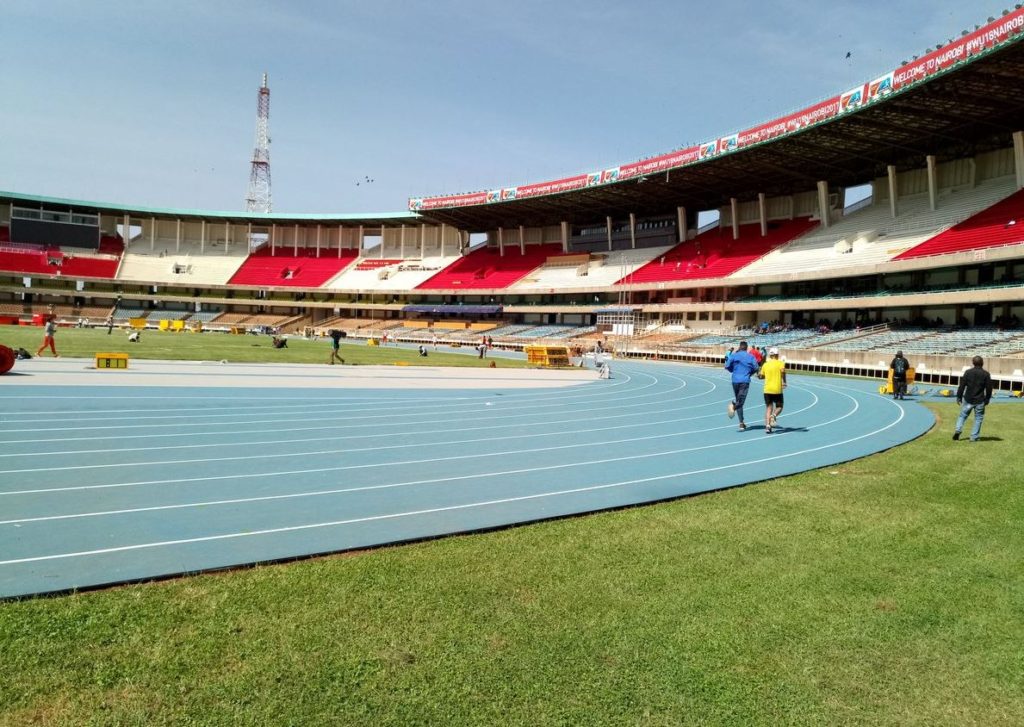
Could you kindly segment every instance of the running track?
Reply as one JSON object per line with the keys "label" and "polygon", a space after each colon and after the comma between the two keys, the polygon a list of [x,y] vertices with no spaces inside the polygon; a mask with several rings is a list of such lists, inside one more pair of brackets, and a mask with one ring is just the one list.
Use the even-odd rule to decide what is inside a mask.
{"label": "running track", "polygon": [[[25,366],[0,381],[0,598],[56,592],[392,543],[666,499],[738,485],[837,463],[880,451],[919,436],[934,424],[925,407],[880,396],[874,382],[791,376],[779,432],[764,433],[760,385],[753,384],[747,408],[748,431],[741,433],[724,412],[732,391],[724,371],[669,364],[616,361],[613,380],[596,380],[591,372],[583,383],[537,388],[505,388],[502,370],[417,371],[363,367],[371,388],[319,389],[308,386],[310,376],[347,377],[353,367],[285,369],[251,389],[252,365],[182,373],[189,386],[110,386],[111,372],[91,372],[89,381],[67,385],[39,385],[60,361]],[[434,375],[460,377],[459,388],[437,388]],[[382,383],[404,376],[403,387]]]}

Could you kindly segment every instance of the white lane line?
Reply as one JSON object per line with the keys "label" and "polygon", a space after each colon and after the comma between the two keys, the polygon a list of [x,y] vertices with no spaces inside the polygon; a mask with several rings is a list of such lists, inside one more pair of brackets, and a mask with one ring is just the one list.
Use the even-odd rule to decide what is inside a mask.
{"label": "white lane line", "polygon": [[899,417],[887,426],[849,439],[795,452],[691,471],[563,490],[442,507],[309,524],[163,541],[74,552],[22,558],[0,561],[0,566],[72,558],[196,543],[250,537],[333,527],[485,507],[516,502],[569,495],[666,480],[765,463],[845,445],[864,438],[876,435],[898,424],[906,415],[901,407]]}
{"label": "white lane line", "polygon": [[[479,403],[469,410],[464,407],[453,407],[442,405],[427,407],[403,407],[403,417],[434,417],[447,411],[454,415],[477,412]],[[259,424],[308,421],[308,415],[293,418],[281,417],[262,419],[192,423],[184,423],[171,426],[186,427],[201,427],[222,426],[236,424]],[[92,425],[87,428],[92,431],[99,430],[148,429],[168,427],[162,421],[151,424],[134,424]],[[82,425],[65,427],[18,427],[12,431],[17,433],[36,432],[81,431]],[[531,405],[531,409],[562,408],[569,399],[564,397],[549,403]],[[394,413],[371,415],[360,415],[360,421],[375,419],[393,419]],[[659,395],[659,391],[639,397],[631,395],[630,400],[641,399]],[[504,408],[507,396],[503,396],[497,403],[497,408]],[[656,379],[654,383],[639,387],[636,392],[642,391],[656,385]],[[686,388],[684,384],[661,394],[677,391]],[[364,410],[343,410],[341,414],[354,413]],[[517,402],[509,401],[507,406],[514,406]],[[373,407],[370,411],[379,411],[381,407]],[[545,397],[545,401],[550,401],[552,397]],[[589,397],[582,403],[586,403],[593,397]],[[13,444],[24,440],[12,440]],[[237,413],[231,416],[245,416]],[[602,401],[602,405],[608,404]]]}
{"label": "white lane line", "polygon": [[[7,446],[56,442],[87,441],[162,439],[166,438],[199,437],[209,438],[222,435],[261,434],[266,432],[266,428],[243,429],[233,428],[225,430],[211,430],[200,432],[158,432],[143,434],[116,434],[80,437],[61,436],[11,440],[7,442]],[[368,428],[362,424],[368,417],[361,417],[358,423],[334,424],[318,424],[300,427],[275,427],[274,431],[279,433],[329,431],[352,429],[364,430]],[[602,406],[613,408],[618,411],[626,409],[640,408],[648,405],[641,400],[661,394],[651,394],[628,398],[633,404],[623,405],[612,402],[601,402]],[[698,378],[698,380],[711,386],[708,392],[699,392],[674,400],[681,401],[712,392],[718,388],[717,384],[706,379]],[[0,457],[15,456],[46,456],[47,452],[30,453],[7,452],[0,453]],[[379,428],[403,426],[408,422],[403,421],[397,423],[387,422],[373,425]],[[529,417],[530,413],[524,414],[504,414],[505,420]],[[285,421],[307,421],[308,417],[291,420],[274,419],[263,422],[278,423]],[[689,383],[683,380],[681,386],[672,389],[669,393],[685,389]],[[237,423],[241,426],[259,424],[258,420]],[[379,418],[393,419],[395,415],[389,414]],[[217,422],[223,426],[231,422]],[[509,397],[503,396],[499,403]],[[530,411],[536,411],[537,407],[533,407]],[[177,425],[178,429],[187,425]],[[93,448],[85,451],[98,451]],[[71,428],[78,431],[81,427]],[[392,434],[397,437],[401,432]],[[374,436],[386,436],[382,433]],[[139,449],[150,449],[148,446]],[[342,415],[348,412],[344,409]]]}
{"label": "white lane line", "polygon": [[[738,439],[733,441],[645,454],[622,456],[530,468],[437,478],[433,479],[369,486],[364,489],[385,489],[394,487],[515,474],[521,474],[594,464],[603,464],[714,449],[750,443],[751,439]],[[118,483],[39,489],[0,493],[4,496],[74,491],[107,489],[154,484],[173,484],[198,481],[217,481],[235,479],[247,479],[256,475],[236,475],[188,478],[142,482]],[[508,455],[510,452],[487,452],[461,456],[387,463],[371,463],[328,468],[311,469],[271,474],[307,474],[436,462]],[[608,442],[570,444],[531,450],[512,450],[513,454],[607,445]],[[854,407],[845,415],[806,428],[816,428],[837,422],[855,414],[860,404],[853,399]],[[675,432],[670,434],[620,440],[622,443],[634,441],[681,436]],[[811,409],[817,401],[817,397],[811,392],[816,401],[804,409]],[[731,425],[714,429],[732,429]]]}

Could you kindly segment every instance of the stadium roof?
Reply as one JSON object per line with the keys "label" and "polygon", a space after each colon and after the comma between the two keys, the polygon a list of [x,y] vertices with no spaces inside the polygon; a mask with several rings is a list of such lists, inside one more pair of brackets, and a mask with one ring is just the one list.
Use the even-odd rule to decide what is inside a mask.
{"label": "stadium roof", "polygon": [[214,220],[242,224],[252,223],[259,226],[275,224],[313,223],[376,226],[383,224],[418,224],[426,221],[414,212],[368,213],[347,214],[329,213],[259,213],[240,211],[218,211],[210,210],[143,207],[114,203],[87,201],[0,191],[0,202],[7,202],[22,206],[45,206],[50,209],[56,209],[87,213],[102,213],[163,218],[184,218]]}
{"label": "stadium roof", "polygon": [[602,183],[572,191],[523,199],[513,191],[499,201],[488,195],[489,202],[419,210],[426,219],[474,231],[504,227],[599,222],[607,215],[620,220],[630,213],[646,216],[670,213],[678,205],[694,210],[714,209],[727,204],[730,198],[753,199],[761,192],[774,196],[812,190],[820,179],[837,188],[859,185],[886,174],[887,164],[902,170],[924,167],[926,155],[935,155],[940,162],[1010,145],[1012,132],[1024,129],[1024,33],[1019,32],[1024,11],[1016,10],[1006,22],[1013,22],[1017,35],[999,39],[1000,44],[951,65],[862,106],[783,136],[683,166],[608,184]]}

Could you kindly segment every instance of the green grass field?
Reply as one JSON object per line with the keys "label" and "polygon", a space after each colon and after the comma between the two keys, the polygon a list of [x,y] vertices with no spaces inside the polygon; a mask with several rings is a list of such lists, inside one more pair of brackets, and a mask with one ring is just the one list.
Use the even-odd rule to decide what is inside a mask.
{"label": "green grass field", "polygon": [[988,409],[982,443],[951,442],[953,403],[930,404],[940,421],[933,431],[908,445],[858,461],[751,486],[655,505],[382,549],[52,598],[0,603],[0,724],[316,724],[403,725],[415,724],[1021,725],[1024,705],[1024,484],[1016,463],[1024,430],[1024,405],[1000,401]]}
{"label": "green grass field", "polygon": [[[55,338],[58,353],[65,357],[92,358],[96,352],[126,352],[133,358],[142,359],[293,363],[327,363],[331,347],[329,339],[308,340],[290,337],[287,349],[273,349],[270,336],[240,335],[208,332],[199,334],[144,331],[139,343],[127,343],[127,331],[115,329],[109,336],[106,329],[60,328]],[[526,367],[525,359],[489,358],[482,361],[470,353],[456,353],[446,346],[430,352],[427,358],[420,357],[415,350],[395,346],[371,347],[361,342],[343,342],[341,354],[348,365],[390,364],[401,362],[411,365],[456,366],[489,366],[493,360],[499,368]],[[0,344],[16,349],[22,346],[34,356],[44,336],[40,327],[13,326],[0,326]],[[51,356],[48,349],[42,356]]]}

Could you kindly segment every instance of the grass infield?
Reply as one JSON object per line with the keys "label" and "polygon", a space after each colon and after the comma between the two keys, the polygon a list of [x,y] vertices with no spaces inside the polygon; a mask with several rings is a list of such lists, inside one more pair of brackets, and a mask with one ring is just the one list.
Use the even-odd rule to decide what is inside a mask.
{"label": "grass infield", "polygon": [[1020,725],[1024,707],[1024,491],[1017,461],[1024,428],[1024,406],[999,402],[988,409],[981,443],[950,441],[955,404],[931,404],[940,424],[911,444],[862,460],[765,483],[654,505],[370,551],[59,597],[0,603],[0,724],[645,724],[821,724]]}
{"label": "grass infield", "polygon": [[[59,328],[55,337],[55,344],[59,354],[64,357],[91,358],[98,352],[124,352],[137,359],[290,363],[327,363],[332,345],[329,339],[308,340],[298,337],[289,338],[287,349],[273,349],[269,335],[231,335],[223,333],[207,332],[197,334],[188,332],[175,333],[149,330],[143,331],[138,343],[127,342],[127,331],[118,329],[108,336],[106,329]],[[341,345],[341,355],[348,365],[389,365],[399,361],[411,365],[481,367],[490,365],[493,360],[499,368],[527,367],[525,360],[496,357],[480,360],[475,354],[453,353],[449,347],[441,346],[435,351],[429,348],[428,357],[420,357],[416,350],[397,346],[369,347],[362,341],[349,343],[347,338]],[[21,346],[34,356],[43,339],[42,327],[0,326],[0,344],[16,349]],[[48,349],[41,355],[48,359],[51,355]]]}

